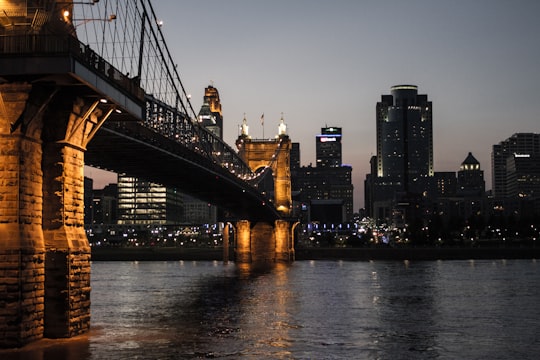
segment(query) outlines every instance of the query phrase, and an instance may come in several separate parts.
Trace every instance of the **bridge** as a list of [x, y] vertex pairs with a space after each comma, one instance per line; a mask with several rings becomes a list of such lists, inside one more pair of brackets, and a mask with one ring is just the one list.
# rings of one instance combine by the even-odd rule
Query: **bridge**
[[[295, 222], [291, 217], [291, 198], [289, 160], [291, 142], [282, 123], [277, 138], [269, 140], [254, 140], [249, 137], [246, 123], [234, 149], [199, 124], [161, 31], [160, 24], [149, 0], [84, 1], [24, 0], [3, 0], [0, 12], [0, 209], [0, 347], [20, 346], [43, 337], [55, 338], [76, 336], [89, 330], [90, 324], [90, 248], [84, 229], [84, 164], [90, 165], [178, 188], [199, 198], [229, 210], [235, 217], [228, 225], [224, 241], [228, 242], [229, 226], [234, 235], [236, 262], [269, 262], [294, 260], [293, 233]], [[274, 180], [274, 197], [270, 198], [258, 188], [262, 178], [272, 175]]]

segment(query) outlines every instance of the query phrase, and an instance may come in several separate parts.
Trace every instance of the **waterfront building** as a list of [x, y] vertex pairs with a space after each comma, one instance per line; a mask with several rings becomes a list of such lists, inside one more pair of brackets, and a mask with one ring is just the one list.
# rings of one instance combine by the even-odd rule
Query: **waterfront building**
[[391, 87], [391, 95], [383, 95], [380, 102], [376, 106], [377, 160], [377, 178], [385, 178], [387, 182], [395, 184], [404, 192], [421, 193], [425, 190], [428, 178], [433, 176], [433, 145], [432, 122], [432, 103], [428, 99], [427, 95], [419, 95], [417, 86], [409, 85], [399, 85]]
[[[345, 222], [351, 219], [354, 211], [353, 204], [352, 166], [342, 165], [341, 167], [323, 168], [308, 166], [303, 166], [296, 172], [296, 176], [292, 179], [293, 183], [293, 189], [298, 190], [298, 199], [306, 208], [309, 212], [309, 208], [312, 204], [317, 204], [318, 211], [311, 213], [308, 217], [307, 221], [325, 221], [315, 215], [322, 214], [324, 205], [332, 206], [326, 210], [334, 213], [332, 216], [326, 214], [325, 219], [340, 219], [340, 223]], [[336, 205], [336, 201], [319, 201], [321, 200], [337, 200], [342, 208], [339, 212], [335, 212]]]
[[148, 225], [155, 224], [174, 224], [178, 223], [183, 211], [182, 203], [183, 199], [182, 194], [175, 189], [169, 188], [162, 185], [144, 180], [140, 178], [119, 174], [118, 177], [118, 224]]
[[[428, 100], [428, 95], [418, 94], [418, 88], [414, 85], [398, 85], [391, 87], [391, 95], [382, 95], [381, 101], [376, 104], [376, 126], [377, 146], [376, 157], [372, 159], [372, 173], [366, 179], [366, 187], [370, 193], [366, 197], [366, 211], [381, 222], [390, 222], [397, 204], [406, 213], [407, 207], [415, 206], [414, 214], [419, 211], [415, 209], [422, 204], [432, 188], [434, 172], [433, 161], [432, 102]], [[413, 212], [409, 211], [411, 217]]]
[[540, 134], [534, 133], [516, 133], [507, 139], [502, 141], [498, 144], [493, 145], [491, 157], [492, 159], [492, 187], [494, 198], [503, 199], [511, 196], [507, 181], [515, 178], [509, 176], [507, 167], [508, 163], [507, 159], [517, 154], [520, 156], [531, 156], [528, 158], [523, 158], [517, 162], [525, 163], [534, 161], [535, 157], [540, 155]]

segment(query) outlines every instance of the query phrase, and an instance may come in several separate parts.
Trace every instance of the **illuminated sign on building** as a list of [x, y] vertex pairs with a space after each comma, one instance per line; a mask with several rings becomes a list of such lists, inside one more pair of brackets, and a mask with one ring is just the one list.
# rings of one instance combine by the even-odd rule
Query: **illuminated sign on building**
[[320, 142], [335, 142], [337, 141], [336, 137], [320, 137]]

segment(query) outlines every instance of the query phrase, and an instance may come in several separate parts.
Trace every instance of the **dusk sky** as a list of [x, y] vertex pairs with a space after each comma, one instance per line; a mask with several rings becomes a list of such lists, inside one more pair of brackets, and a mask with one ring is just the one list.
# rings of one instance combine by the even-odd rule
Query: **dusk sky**
[[[421, 94], [427, 94], [433, 105], [434, 151], [435, 171], [457, 171], [469, 151], [480, 161], [486, 181], [486, 189], [491, 189], [491, 146], [518, 132], [540, 132], [540, 1], [536, 0], [406, 0], [387, 1], [383, 0], [184, 0], [153, 0], [156, 16], [163, 20], [163, 32], [185, 87], [192, 96], [192, 102], [197, 113], [202, 103], [205, 87], [212, 83], [219, 91], [223, 108], [225, 140], [233, 146], [245, 112], [252, 138], [263, 138], [263, 129], [260, 119], [264, 112], [264, 137], [275, 136], [282, 112], [292, 141], [300, 143], [302, 165], [315, 164], [315, 137], [325, 125], [343, 127], [343, 163], [353, 166], [354, 211], [364, 206], [363, 185], [370, 158], [376, 152], [375, 106], [383, 94], [389, 94], [391, 86], [401, 84], [417, 85]], [[87, 168], [86, 175], [95, 178], [95, 187], [103, 187], [111, 178], [102, 178], [99, 170]]]

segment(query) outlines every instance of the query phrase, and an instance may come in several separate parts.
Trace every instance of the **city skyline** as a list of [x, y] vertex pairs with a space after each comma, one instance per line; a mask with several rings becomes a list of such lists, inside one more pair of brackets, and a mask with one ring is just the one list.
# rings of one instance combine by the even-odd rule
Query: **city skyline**
[[[173, 57], [178, 63], [178, 70], [197, 112], [202, 104], [205, 87], [212, 83], [219, 91], [223, 107], [224, 139], [233, 145], [245, 112], [250, 126], [250, 135], [259, 139], [263, 134], [260, 118], [264, 112], [264, 133], [267, 138], [276, 134], [282, 111], [292, 141], [301, 143], [301, 165], [315, 164], [315, 138], [321, 127], [334, 126], [343, 128], [343, 163], [353, 166], [354, 210], [364, 206], [363, 182], [369, 170], [369, 158], [376, 153], [376, 103], [393, 85], [408, 84], [417, 85], [419, 93], [428, 94], [433, 104], [434, 171], [456, 171], [471, 151], [485, 172], [486, 189], [491, 189], [491, 147], [518, 132], [539, 132], [539, 111], [536, 105], [538, 94], [540, 51], [535, 37], [540, 31], [540, 25], [535, 18], [540, 9], [540, 3], [522, 0], [517, 7], [505, 1], [452, 2], [414, 1], [340, 1], [334, 2], [298, 0], [269, 2], [240, 0], [196, 2], [158, 1], [153, 4], [157, 17], [163, 20], [162, 29]], [[92, 169], [86, 173], [94, 178], [99, 171]]]

